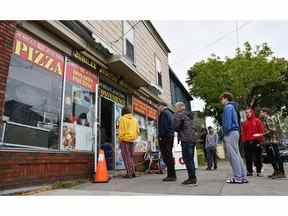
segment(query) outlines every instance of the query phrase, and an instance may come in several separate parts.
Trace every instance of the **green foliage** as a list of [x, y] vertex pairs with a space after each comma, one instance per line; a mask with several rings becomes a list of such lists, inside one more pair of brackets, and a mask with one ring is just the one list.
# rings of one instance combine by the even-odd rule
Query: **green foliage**
[[[223, 59], [214, 55], [193, 65], [188, 72], [188, 77], [187, 82], [190, 88], [190, 93], [201, 98], [206, 102], [205, 115], [217, 117], [218, 121], [223, 108], [219, 101], [219, 96], [225, 91], [231, 91], [236, 101], [240, 103], [240, 109], [250, 105], [251, 101], [255, 100], [256, 103], [274, 108], [275, 100], [272, 104], [272, 99], [267, 97], [269, 95], [273, 96], [278, 95], [278, 98], [284, 97], [276, 107], [278, 108], [285, 104], [285, 99], [287, 105], [287, 94], [288, 92], [285, 78], [288, 78], [288, 62], [283, 58], [277, 58], [273, 56], [273, 53], [269, 46], [265, 43], [253, 50], [250, 44], [246, 42], [243, 49], [236, 49], [234, 57], [227, 57]], [[269, 89], [275, 89], [268, 94]]]

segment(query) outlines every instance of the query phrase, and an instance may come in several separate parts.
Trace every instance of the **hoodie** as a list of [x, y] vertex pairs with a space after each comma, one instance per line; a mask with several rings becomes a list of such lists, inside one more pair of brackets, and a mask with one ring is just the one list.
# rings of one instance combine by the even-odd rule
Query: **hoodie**
[[126, 114], [122, 116], [121, 116], [119, 120], [119, 140], [121, 141], [130, 142], [134, 142], [138, 137], [140, 133], [139, 126], [137, 119], [131, 114]]
[[247, 120], [243, 123], [243, 127], [242, 136], [241, 136], [243, 140], [241, 140], [245, 142], [252, 141], [257, 141], [260, 143], [264, 142], [263, 141], [263, 137], [257, 137], [259, 138], [252, 136], [255, 134], [259, 133], [263, 134], [264, 132], [264, 128], [263, 124], [259, 118], [258, 119], [253, 111], [251, 117], [247, 118]]
[[179, 137], [183, 145], [183, 143], [186, 143], [195, 144], [197, 140], [196, 141], [196, 137], [195, 133], [196, 131], [193, 125], [193, 117], [192, 113], [183, 111], [184, 112], [176, 112], [173, 117], [173, 127], [176, 132], [178, 132]]
[[224, 135], [228, 135], [230, 132], [235, 130], [239, 131], [239, 123], [238, 116], [236, 111], [238, 107], [238, 104], [235, 102], [231, 101], [227, 103], [226, 103], [224, 107], [224, 110], [222, 118], [222, 128]]

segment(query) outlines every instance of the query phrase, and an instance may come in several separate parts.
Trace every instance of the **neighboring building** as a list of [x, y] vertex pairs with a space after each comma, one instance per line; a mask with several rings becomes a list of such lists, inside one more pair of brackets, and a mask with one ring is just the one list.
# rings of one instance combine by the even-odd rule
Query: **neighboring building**
[[176, 102], [181, 102], [185, 103], [187, 111], [191, 111], [191, 102], [193, 99], [189, 92], [186, 89], [180, 81], [174, 72], [171, 67], [169, 67], [170, 83], [171, 95], [171, 99], [172, 105], [175, 105]]
[[160, 101], [164, 101], [171, 105], [170, 85], [168, 59], [169, 49], [150, 21], [0, 21], [0, 113], [2, 121], [0, 151], [0, 189], [59, 180], [91, 177], [94, 169], [94, 156], [97, 152], [97, 148], [103, 146], [106, 150], [110, 169], [123, 169], [123, 164], [117, 138], [117, 123], [124, 105], [130, 105], [141, 126], [141, 137], [136, 146], [136, 152], [143, 153], [150, 144], [155, 149], [157, 145], [157, 107]]

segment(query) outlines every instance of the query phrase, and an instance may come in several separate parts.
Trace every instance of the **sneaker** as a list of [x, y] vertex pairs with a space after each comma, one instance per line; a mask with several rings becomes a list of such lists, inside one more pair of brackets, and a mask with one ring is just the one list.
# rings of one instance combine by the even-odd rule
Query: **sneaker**
[[244, 179], [234, 178], [236, 177], [230, 177], [232, 178], [228, 178], [226, 181], [226, 183], [231, 184], [243, 184], [244, 183]]
[[172, 182], [177, 180], [177, 179], [176, 175], [175, 177], [168, 177], [168, 176], [161, 181], [166, 182]]
[[268, 174], [268, 178], [272, 178], [277, 175], [277, 172], [274, 171], [273, 174], [269, 175]]
[[133, 178], [135, 176], [131, 175], [133, 176], [130, 176], [127, 174], [121, 177], [129, 179], [127, 178]]
[[242, 183], [246, 184], [247, 182], [248, 184], [248, 180], [246, 178], [242, 178]]
[[285, 173], [281, 172], [277, 172], [279, 173], [277, 174], [276, 175], [271, 178], [274, 179], [286, 178], [286, 177]]
[[265, 176], [261, 173], [257, 173], [257, 177], [263, 177]]
[[189, 178], [181, 183], [184, 185], [197, 185], [197, 178], [196, 177], [194, 178]]
[[206, 168], [206, 170], [210, 171], [212, 169], [210, 168]]

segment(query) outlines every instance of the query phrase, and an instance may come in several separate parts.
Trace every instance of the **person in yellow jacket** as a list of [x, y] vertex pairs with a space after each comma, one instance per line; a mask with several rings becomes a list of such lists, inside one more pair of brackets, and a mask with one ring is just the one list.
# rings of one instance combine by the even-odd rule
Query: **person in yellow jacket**
[[127, 172], [127, 174], [123, 177], [128, 178], [132, 178], [136, 177], [135, 171], [135, 167], [133, 159], [134, 143], [135, 141], [138, 137], [140, 133], [139, 126], [137, 119], [132, 115], [131, 110], [129, 107], [124, 107], [122, 111], [122, 115], [119, 120], [119, 133], [120, 147], [122, 156]]

